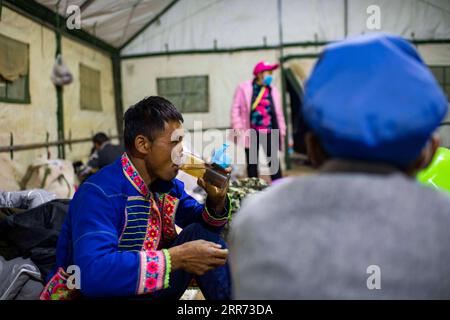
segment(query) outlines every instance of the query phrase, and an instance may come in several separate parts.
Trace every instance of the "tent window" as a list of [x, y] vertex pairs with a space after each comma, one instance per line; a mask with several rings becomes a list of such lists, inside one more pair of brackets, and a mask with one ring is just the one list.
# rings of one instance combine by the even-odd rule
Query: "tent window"
[[14, 103], [30, 103], [29, 86], [29, 48], [28, 44], [20, 42], [10, 38], [0, 35], [0, 101]]
[[450, 66], [432, 66], [430, 68], [435, 77], [442, 89], [446, 95], [448, 100], [450, 101]]
[[163, 96], [174, 104], [181, 113], [194, 113], [209, 112], [209, 95], [208, 76], [187, 76], [185, 77], [157, 78], [157, 91], [159, 96]]
[[101, 99], [100, 80], [100, 71], [93, 69], [82, 64], [79, 65], [80, 78], [80, 108], [83, 110], [102, 111]]

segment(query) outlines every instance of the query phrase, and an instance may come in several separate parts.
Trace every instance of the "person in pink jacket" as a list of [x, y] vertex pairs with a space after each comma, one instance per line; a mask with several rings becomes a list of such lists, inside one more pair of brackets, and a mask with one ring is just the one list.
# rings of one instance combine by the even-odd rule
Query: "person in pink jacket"
[[241, 83], [236, 89], [231, 110], [231, 126], [234, 131], [234, 139], [237, 144], [245, 148], [248, 177], [258, 177], [258, 162], [259, 144], [261, 143], [267, 156], [269, 169], [272, 181], [282, 177], [279, 155], [279, 151], [283, 146], [286, 133], [286, 126], [280, 99], [280, 94], [276, 87], [271, 85], [272, 79], [272, 72], [280, 66], [277, 64], [271, 64], [261, 61], [254, 68], [253, 73], [254, 79]]

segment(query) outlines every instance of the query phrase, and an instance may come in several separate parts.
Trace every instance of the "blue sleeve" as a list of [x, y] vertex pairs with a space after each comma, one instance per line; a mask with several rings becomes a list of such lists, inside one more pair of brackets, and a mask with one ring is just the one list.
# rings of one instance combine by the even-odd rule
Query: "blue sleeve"
[[73, 205], [72, 220], [73, 244], [74, 263], [80, 268], [81, 276], [81, 292], [87, 296], [128, 296], [145, 293], [160, 289], [168, 284], [167, 279], [170, 272], [170, 259], [167, 252], [159, 251], [145, 252], [118, 251], [119, 234], [118, 230], [123, 212], [118, 208], [118, 204], [110, 199], [98, 185], [90, 184], [82, 187], [78, 192], [82, 192]]

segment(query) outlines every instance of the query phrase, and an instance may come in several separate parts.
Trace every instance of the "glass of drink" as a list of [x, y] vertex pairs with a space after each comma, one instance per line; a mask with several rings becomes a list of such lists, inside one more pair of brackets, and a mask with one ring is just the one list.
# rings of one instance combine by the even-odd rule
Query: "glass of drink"
[[190, 152], [184, 152], [183, 157], [183, 162], [180, 168], [181, 170], [190, 175], [197, 178], [204, 178], [205, 181], [221, 189], [225, 188], [230, 178], [230, 174], [224, 169], [220, 166], [213, 163], [209, 164], [200, 157]]

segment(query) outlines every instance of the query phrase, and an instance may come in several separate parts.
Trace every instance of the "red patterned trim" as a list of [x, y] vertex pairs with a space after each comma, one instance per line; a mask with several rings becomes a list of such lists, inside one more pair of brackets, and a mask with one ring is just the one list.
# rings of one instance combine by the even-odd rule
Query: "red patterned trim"
[[79, 291], [75, 289], [69, 289], [67, 286], [67, 276], [66, 276], [63, 268], [59, 268], [54, 276], [52, 277], [43, 290], [40, 296], [40, 300], [72, 300], [79, 295]]
[[226, 208], [227, 210], [227, 214], [222, 217], [216, 217], [210, 214], [207, 209], [206, 204], [203, 211], [202, 216], [205, 222], [213, 226], [218, 227], [224, 226], [229, 220], [229, 214], [231, 211], [231, 202], [229, 196], [227, 195], [228, 208]]
[[168, 281], [165, 280], [168, 279], [170, 271], [170, 261], [166, 261], [166, 254], [162, 251], [140, 251], [140, 271], [139, 284], [137, 294], [144, 294], [153, 292], [168, 287]]
[[123, 153], [123, 154], [121, 158], [122, 168], [125, 175], [133, 186], [145, 197], [147, 197], [150, 192], [149, 191], [147, 186], [137, 170], [136, 170], [131, 161], [126, 153]]
[[219, 220], [215, 218], [210, 215], [205, 207], [204, 212], [203, 210], [202, 216], [205, 222], [213, 226], [218, 227], [224, 226], [227, 222], [228, 221], [228, 217], [227, 217], [223, 220]]
[[168, 241], [173, 239], [176, 237], [175, 220], [175, 215], [179, 201], [179, 199], [168, 194], [164, 197], [163, 208], [163, 232], [164, 240]]

